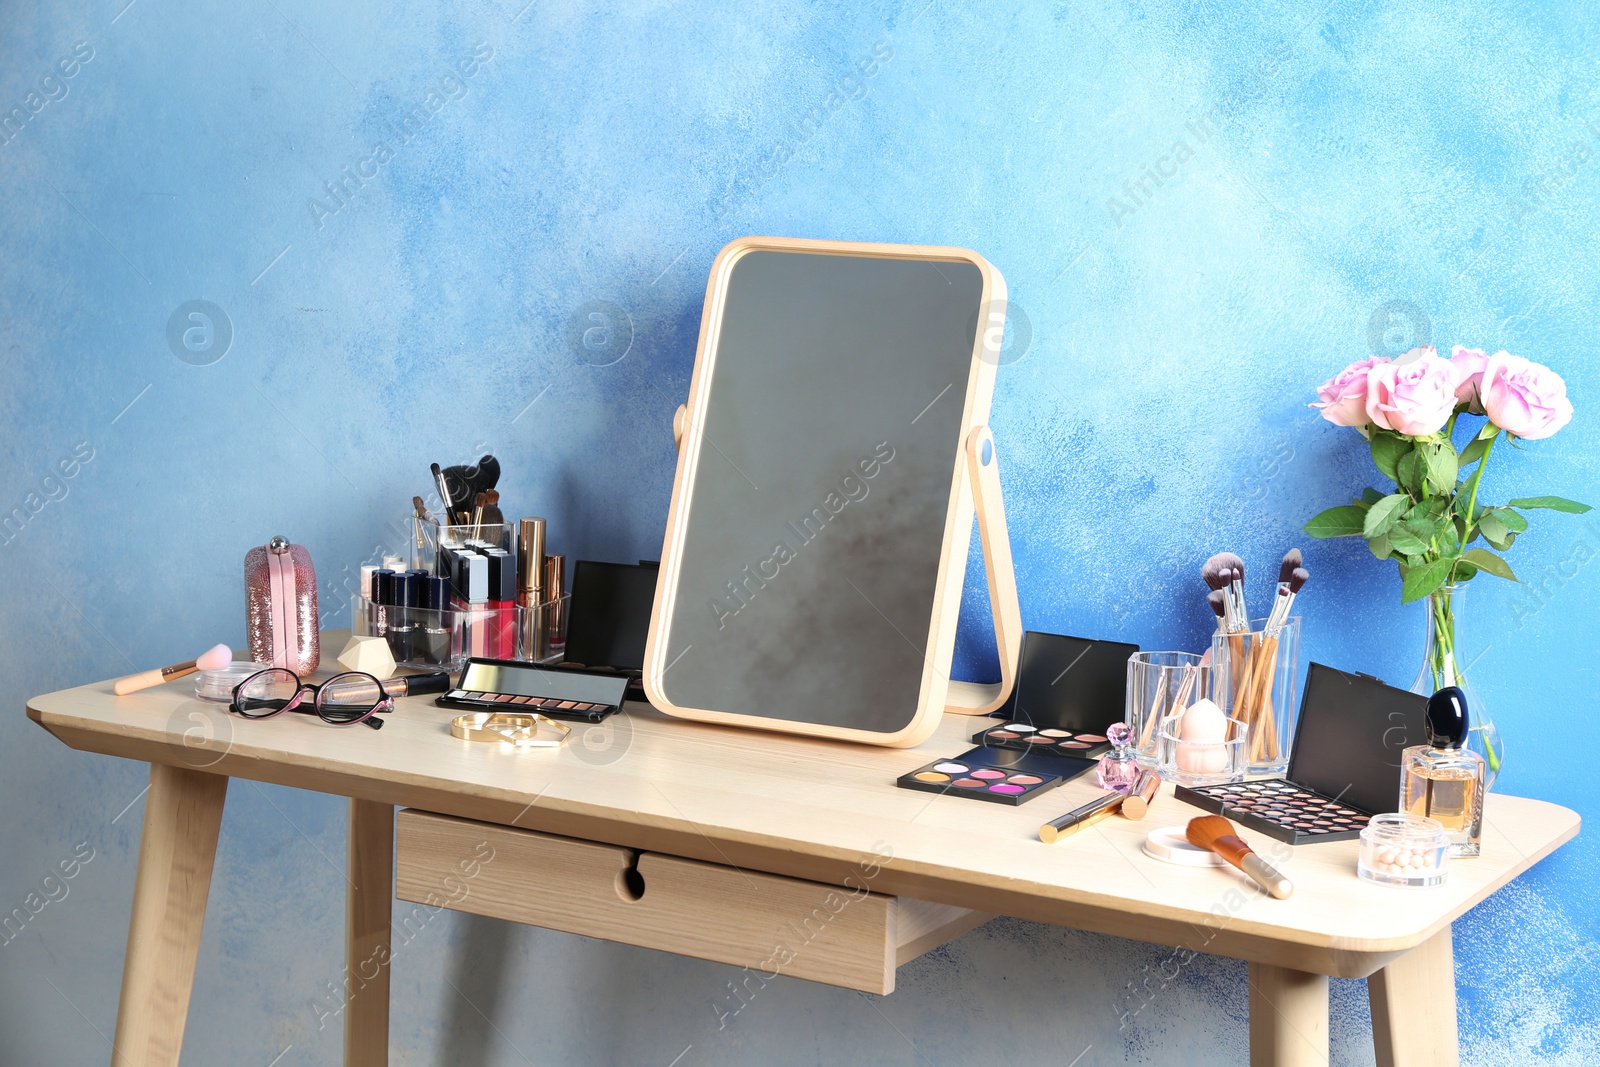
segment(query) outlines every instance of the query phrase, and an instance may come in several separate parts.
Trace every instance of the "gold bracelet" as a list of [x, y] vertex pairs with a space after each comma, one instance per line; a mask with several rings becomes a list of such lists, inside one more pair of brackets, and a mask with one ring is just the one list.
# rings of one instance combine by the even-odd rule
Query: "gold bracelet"
[[[456, 716], [451, 722], [451, 734], [458, 738], [471, 741], [504, 742], [520, 747], [558, 747], [565, 741], [571, 730], [570, 726], [537, 713], [498, 713], [480, 712]], [[548, 726], [560, 732], [555, 739], [539, 738], [537, 733], [540, 726]]]

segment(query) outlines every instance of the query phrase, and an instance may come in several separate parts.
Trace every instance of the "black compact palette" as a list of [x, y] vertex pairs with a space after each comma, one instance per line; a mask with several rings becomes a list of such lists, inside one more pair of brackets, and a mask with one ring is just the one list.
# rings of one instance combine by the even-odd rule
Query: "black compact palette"
[[901, 776], [896, 783], [900, 788], [962, 797], [1016, 806], [1057, 787], [1094, 766], [1093, 761], [1078, 759], [1069, 762], [1059, 759], [1042, 759], [1030, 753], [979, 748], [959, 756], [935, 761]]
[[1099, 755], [1109, 748], [1105, 731], [1124, 716], [1128, 659], [1140, 650], [1137, 645], [1028, 631], [1023, 636], [1015, 685], [1005, 705], [993, 715], [999, 722], [974, 734], [971, 741], [984, 747], [1079, 758]]
[[1346, 673], [1314, 662], [1309, 667], [1298, 724], [1286, 778], [1195, 787], [1177, 786], [1177, 798], [1290, 844], [1356, 839], [1374, 814], [1398, 811], [1402, 749], [1426, 742], [1426, 697], [1392, 687], [1368, 675]]
[[472, 658], [467, 661], [455, 686], [435, 700], [441, 706], [476, 711], [529, 711], [559, 718], [598, 722], [619, 709], [626, 698], [629, 678], [613, 672], [561, 666], [541, 666], [519, 661]]

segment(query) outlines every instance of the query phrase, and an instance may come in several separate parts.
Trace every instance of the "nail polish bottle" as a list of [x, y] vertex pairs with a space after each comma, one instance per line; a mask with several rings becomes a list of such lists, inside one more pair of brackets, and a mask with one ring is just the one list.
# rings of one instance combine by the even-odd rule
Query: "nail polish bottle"
[[1483, 801], [1485, 790], [1485, 763], [1482, 756], [1465, 747], [1469, 728], [1468, 711], [1465, 694], [1458, 687], [1446, 687], [1430, 698], [1427, 711], [1428, 744], [1409, 747], [1403, 751], [1400, 796], [1400, 811], [1433, 819], [1444, 826], [1450, 843], [1450, 856], [1473, 857], [1480, 855]]

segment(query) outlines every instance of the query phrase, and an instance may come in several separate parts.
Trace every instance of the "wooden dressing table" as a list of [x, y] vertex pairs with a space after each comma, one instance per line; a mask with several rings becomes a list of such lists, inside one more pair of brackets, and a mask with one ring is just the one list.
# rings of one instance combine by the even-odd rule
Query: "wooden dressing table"
[[1426, 892], [1384, 889], [1355, 877], [1356, 841], [1293, 848], [1244, 832], [1297, 885], [1291, 900], [1271, 900], [1233, 869], [1191, 870], [1152, 861], [1139, 848], [1150, 828], [1184, 822], [1199, 812], [1164, 791], [1144, 822], [1113, 818], [1053, 847], [1037, 840], [1037, 827], [1098, 792], [1082, 778], [1017, 809], [897, 789], [894, 778], [932, 759], [966, 751], [975, 720], [947, 715], [933, 739], [916, 749], [889, 750], [672, 720], [638, 704], [606, 727], [577, 727], [564, 748], [524, 751], [451, 737], [448, 712], [425, 698], [402, 699], [382, 730], [331, 727], [307, 715], [250, 722], [194, 698], [191, 679], [117, 698], [106, 681], [33, 698], [27, 714], [69, 747], [152, 763], [116, 1033], [117, 1067], [177, 1065], [228, 778], [238, 777], [350, 797], [347, 962], [364, 986], [345, 1008], [347, 1066], [387, 1064], [388, 952], [394, 897], [694, 956], [876, 993], [893, 992], [895, 967], [1000, 914], [1248, 960], [1252, 1067], [1328, 1063], [1328, 976], [1367, 978], [1379, 1067], [1457, 1063], [1451, 922], [1577, 834], [1580, 817], [1551, 803], [1492, 794], [1487, 801], [1482, 858], [1452, 862], [1446, 885]]

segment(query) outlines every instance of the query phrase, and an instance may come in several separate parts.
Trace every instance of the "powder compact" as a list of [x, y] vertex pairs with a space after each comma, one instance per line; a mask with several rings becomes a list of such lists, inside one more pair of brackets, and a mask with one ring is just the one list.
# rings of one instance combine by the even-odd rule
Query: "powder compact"
[[988, 748], [1009, 749], [1053, 756], [1086, 757], [1100, 754], [1108, 748], [1107, 729], [1124, 717], [1128, 658], [1139, 651], [1138, 645], [1090, 640], [1029, 630], [1023, 636], [1015, 685], [1007, 703], [993, 715], [1001, 721], [974, 734], [971, 741]]
[[963, 797], [1016, 806], [1052, 789], [1093, 767], [1093, 760], [1042, 759], [1033, 753], [979, 748], [955, 757], [937, 760], [900, 777], [895, 784], [901, 788]]
[[1298, 726], [1285, 778], [1195, 787], [1177, 786], [1177, 798], [1290, 844], [1356, 839], [1374, 814], [1393, 812], [1398, 808], [1401, 754], [1407, 746], [1425, 743], [1427, 697], [1388, 686], [1372, 676], [1342, 672], [1313, 662], [1308, 671]]
[[597, 722], [620, 709], [627, 693], [628, 677], [610, 671], [560, 666], [538, 666], [526, 662], [475, 658], [468, 659], [455, 686], [435, 701], [440, 706], [476, 711], [535, 712], [552, 717]]

